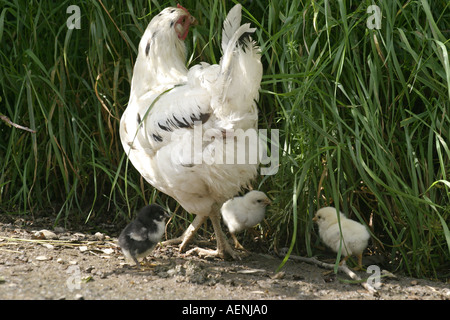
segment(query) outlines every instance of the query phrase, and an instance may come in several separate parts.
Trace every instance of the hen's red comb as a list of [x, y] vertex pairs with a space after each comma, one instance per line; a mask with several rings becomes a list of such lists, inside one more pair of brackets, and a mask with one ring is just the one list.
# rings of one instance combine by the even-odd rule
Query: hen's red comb
[[181, 9], [182, 9], [188, 13], [189, 13], [188, 10], [179, 4], [177, 4], [177, 7]]

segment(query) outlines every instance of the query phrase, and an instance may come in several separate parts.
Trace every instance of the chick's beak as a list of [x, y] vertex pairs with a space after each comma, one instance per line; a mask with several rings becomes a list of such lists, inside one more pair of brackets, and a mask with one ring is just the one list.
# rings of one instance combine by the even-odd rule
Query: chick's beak
[[312, 221], [317, 222], [318, 219], [315, 215], [312, 219]]
[[270, 199], [267, 198], [263, 200], [263, 203], [267, 205], [271, 205], [272, 201], [271, 203]]

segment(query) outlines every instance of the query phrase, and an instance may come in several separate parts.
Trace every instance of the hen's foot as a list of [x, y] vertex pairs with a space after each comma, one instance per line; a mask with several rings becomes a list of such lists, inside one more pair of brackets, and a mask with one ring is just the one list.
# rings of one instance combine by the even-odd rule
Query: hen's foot
[[205, 216], [201, 216], [197, 215], [193, 221], [182, 235], [179, 237], [162, 242], [161, 243], [162, 246], [169, 245], [175, 245], [180, 244], [179, 251], [183, 253], [186, 249], [189, 243], [191, 242], [198, 230], [205, 221], [208, 218]]
[[196, 247], [186, 252], [186, 256], [187, 255], [197, 254], [199, 257], [210, 258], [218, 258], [225, 259], [227, 255], [231, 257], [232, 259], [237, 260], [241, 260], [241, 258], [240, 254], [230, 248], [232, 250], [226, 251], [225, 251], [217, 249], [216, 250], [208, 249], [197, 247]]

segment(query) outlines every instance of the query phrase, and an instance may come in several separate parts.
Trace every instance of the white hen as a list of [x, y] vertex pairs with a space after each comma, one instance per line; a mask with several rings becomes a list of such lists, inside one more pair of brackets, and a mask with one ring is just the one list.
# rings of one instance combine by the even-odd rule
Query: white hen
[[[206, 161], [214, 158], [218, 144], [224, 150], [223, 159], [236, 159], [233, 130], [256, 129], [258, 117], [256, 101], [258, 100], [262, 69], [259, 50], [249, 36], [255, 29], [248, 24], [241, 25], [241, 5], [236, 5], [230, 11], [224, 23], [222, 38], [223, 55], [219, 65], [199, 64], [188, 70], [185, 66], [186, 53], [184, 42], [190, 26], [196, 20], [182, 7], [165, 9], [151, 20], [139, 44], [139, 52], [134, 68], [129, 104], [120, 121], [120, 135], [123, 147], [133, 165], [152, 186], [176, 199], [186, 211], [196, 215], [194, 221], [180, 238], [174, 239], [169, 243], [181, 243], [180, 250], [184, 252], [188, 243], [207, 217], [211, 219], [217, 239], [217, 251], [195, 248], [197, 253], [224, 257], [226, 252], [235, 258], [239, 257], [230, 247], [220, 226], [220, 209], [223, 203], [249, 184], [257, 173], [258, 163], [224, 164], [219, 161]], [[196, 134], [207, 131], [216, 133], [209, 139]]]
[[262, 191], [252, 191], [241, 197], [236, 197], [225, 202], [221, 208], [221, 212], [224, 222], [227, 226], [233, 239], [235, 244], [235, 248], [239, 248], [245, 250], [236, 238], [235, 234], [243, 230], [253, 227], [262, 221], [265, 215], [266, 206], [271, 203], [268, 197]]
[[[317, 211], [313, 220], [318, 224], [320, 237], [326, 245], [330, 247], [334, 252], [338, 252], [340, 247], [342, 247], [341, 252], [343, 253], [344, 257], [340, 264], [344, 263], [351, 255], [356, 255], [358, 259], [358, 268], [362, 268], [362, 252], [366, 249], [370, 235], [366, 228], [361, 224], [353, 220], [347, 218], [343, 213], [339, 212], [340, 227], [339, 229], [338, 214], [336, 209], [332, 207], [325, 207]], [[340, 228], [342, 231], [342, 237], [341, 235]]]

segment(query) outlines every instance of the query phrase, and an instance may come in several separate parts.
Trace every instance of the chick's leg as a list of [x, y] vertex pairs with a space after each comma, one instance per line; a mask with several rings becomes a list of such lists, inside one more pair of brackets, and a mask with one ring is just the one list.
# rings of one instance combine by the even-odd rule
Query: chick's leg
[[346, 263], [346, 262], [350, 256], [347, 256], [345, 257], [340, 261], [339, 266], [341, 266]]
[[222, 230], [220, 223], [220, 215], [218, 212], [214, 212], [210, 216], [216, 237], [217, 246], [216, 250], [205, 249], [201, 248], [195, 248], [188, 251], [187, 254], [197, 253], [200, 256], [211, 256], [215, 257], [224, 258], [226, 253], [230, 255], [234, 259], [240, 260], [239, 254], [233, 250], [227, 240], [225, 235]]
[[358, 267], [354, 269], [357, 270], [362, 270], [362, 253], [357, 255], [358, 261]]
[[239, 249], [245, 251], [247, 251], [240, 243], [234, 233], [231, 233], [231, 236], [233, 240], [235, 245], [235, 249]]
[[[347, 258], [348, 260], [349, 256], [346, 256], [339, 262], [339, 266], [343, 266], [341, 265], [346, 264]], [[333, 271], [335, 270], [330, 270], [322, 273], [324, 274], [322, 275], [328, 275], [335, 272]]]

